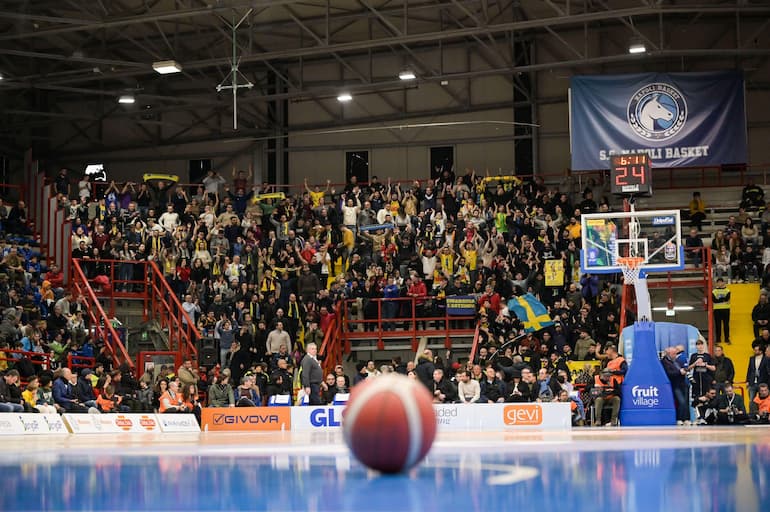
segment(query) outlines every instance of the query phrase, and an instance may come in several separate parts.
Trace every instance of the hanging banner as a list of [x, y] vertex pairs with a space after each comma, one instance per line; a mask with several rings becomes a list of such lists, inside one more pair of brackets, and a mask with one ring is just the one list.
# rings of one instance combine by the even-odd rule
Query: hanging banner
[[564, 286], [564, 263], [562, 259], [545, 260], [545, 285], [548, 286], [559, 287]]
[[710, 166], [728, 164], [741, 164], [747, 162], [747, 139], [743, 76], [739, 71], [691, 73], [654, 73], [596, 76], [576, 76], [571, 79], [570, 96], [571, 170], [603, 170], [608, 168], [611, 154], [648, 153], [654, 167]]
[[466, 296], [446, 296], [446, 313], [450, 316], [470, 316], [476, 314], [476, 310], [477, 302], [475, 297], [470, 295]]

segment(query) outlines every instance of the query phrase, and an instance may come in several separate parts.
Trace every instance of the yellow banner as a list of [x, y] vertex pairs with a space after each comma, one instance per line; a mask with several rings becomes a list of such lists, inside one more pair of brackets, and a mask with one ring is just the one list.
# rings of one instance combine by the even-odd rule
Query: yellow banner
[[564, 286], [564, 263], [562, 259], [545, 260], [545, 286]]
[[574, 380], [578, 375], [582, 371], [583, 371], [586, 365], [590, 367], [601, 367], [601, 361], [566, 361], [567, 366], [570, 370], [571, 378]]
[[143, 181], [158, 180], [172, 181], [176, 183], [179, 181], [179, 177], [176, 175], [167, 174], [159, 173], [145, 173], [143, 176]]
[[251, 201], [255, 203], [263, 200], [272, 199], [277, 199], [281, 200], [285, 198], [285, 192], [277, 192], [275, 193], [268, 193], [255, 195]]

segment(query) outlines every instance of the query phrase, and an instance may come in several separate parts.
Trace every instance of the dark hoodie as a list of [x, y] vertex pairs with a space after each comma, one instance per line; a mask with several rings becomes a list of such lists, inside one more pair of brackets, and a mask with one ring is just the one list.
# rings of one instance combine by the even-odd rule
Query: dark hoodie
[[92, 400], [96, 400], [96, 398], [91, 381], [88, 376], [92, 371], [88, 368], [81, 370], [81, 372], [74, 390], [75, 395], [81, 403]]
[[422, 355], [418, 358], [418, 363], [415, 369], [415, 373], [422, 384], [428, 389], [432, 391], [433, 387], [433, 373], [435, 369], [434, 363], [428, 358]]

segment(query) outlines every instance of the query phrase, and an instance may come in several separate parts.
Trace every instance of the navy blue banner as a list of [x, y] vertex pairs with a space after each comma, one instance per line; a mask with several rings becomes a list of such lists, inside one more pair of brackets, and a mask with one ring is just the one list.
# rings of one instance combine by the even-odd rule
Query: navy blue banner
[[571, 165], [573, 170], [596, 170], [608, 168], [611, 154], [648, 153], [654, 167], [706, 166], [747, 163], [747, 141], [743, 75], [736, 71], [694, 73], [655, 73], [597, 76], [576, 76], [571, 79], [570, 104]]
[[454, 316], [470, 316], [475, 315], [477, 308], [476, 309], [477, 302], [475, 297], [470, 295], [458, 296], [458, 295], [446, 297], [446, 309], [447, 315]]

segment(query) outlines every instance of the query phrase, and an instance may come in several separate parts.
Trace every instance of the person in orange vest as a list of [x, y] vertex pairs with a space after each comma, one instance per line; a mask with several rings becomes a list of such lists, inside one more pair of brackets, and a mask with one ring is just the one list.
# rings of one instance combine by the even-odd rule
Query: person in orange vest
[[618, 383], [611, 370], [607, 368], [603, 368], [599, 375], [595, 375], [593, 383], [589, 391], [589, 395], [594, 398], [594, 404], [595, 408], [592, 426], [601, 426], [603, 408], [606, 404], [611, 406], [611, 415], [610, 422], [604, 426], [617, 426], [620, 407], [620, 388]]
[[190, 412], [184, 404], [183, 394], [179, 390], [179, 385], [178, 380], [174, 379], [169, 382], [167, 389], [160, 398], [159, 413], [171, 413]]
[[122, 396], [115, 395], [114, 387], [110, 384], [104, 388], [104, 392], [99, 395], [96, 401], [98, 409], [103, 413], [118, 412], [130, 412], [130, 407], [121, 404], [122, 400]]
[[607, 345], [605, 352], [608, 359], [606, 369], [610, 370], [612, 375], [612, 380], [619, 385], [623, 383], [628, 367], [627, 363], [623, 356], [619, 355], [617, 347], [613, 345]]
[[753, 399], [753, 404], [757, 409], [756, 411], [759, 423], [766, 423], [770, 422], [770, 386], [765, 383], [761, 383], [758, 387], [757, 395]]
[[583, 426], [584, 421], [578, 410], [578, 407], [576, 402], [570, 398], [569, 393], [566, 389], [562, 389], [559, 393], [557, 397], [554, 401], [562, 402], [566, 403], [570, 403], [570, 407], [572, 423], [572, 426]]

